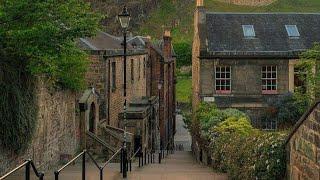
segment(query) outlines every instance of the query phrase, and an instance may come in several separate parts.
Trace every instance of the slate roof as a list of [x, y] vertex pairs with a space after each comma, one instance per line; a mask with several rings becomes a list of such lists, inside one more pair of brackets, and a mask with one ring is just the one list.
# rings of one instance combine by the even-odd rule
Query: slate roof
[[95, 37], [89, 38], [80, 38], [80, 46], [88, 50], [110, 50], [123, 49], [122, 44], [121, 46], [122, 41], [117, 37], [101, 31], [99, 31]]
[[[104, 52], [106, 56], [118, 56], [123, 55], [123, 45], [122, 47], [123, 38], [117, 37], [107, 33], [100, 31], [96, 34], [96, 36], [89, 38], [80, 38], [78, 42], [79, 47], [83, 49], [83, 50], [92, 51], [102, 51]], [[146, 54], [147, 52], [143, 49], [134, 49], [129, 42], [127, 45], [128, 55], [141, 54]]]
[[[212, 13], [206, 12], [206, 23], [200, 31], [201, 42], [206, 49], [200, 53], [203, 56], [246, 56], [256, 56], [260, 55], [267, 56], [271, 55], [280, 56], [287, 56], [289, 55], [296, 56], [297, 52], [305, 50], [310, 48], [314, 42], [320, 42], [320, 14], [302, 13]], [[300, 38], [289, 38], [285, 26], [286, 25], [296, 25], [300, 33]], [[242, 25], [253, 25], [256, 36], [255, 38], [244, 38]]]

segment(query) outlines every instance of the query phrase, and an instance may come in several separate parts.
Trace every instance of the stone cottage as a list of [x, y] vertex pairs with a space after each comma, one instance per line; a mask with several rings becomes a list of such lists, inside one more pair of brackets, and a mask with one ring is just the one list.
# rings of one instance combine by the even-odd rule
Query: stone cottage
[[159, 112], [159, 125], [161, 140], [161, 144], [162, 148], [166, 148], [167, 144], [169, 148], [174, 147], [175, 122], [176, 108], [176, 78], [175, 74], [176, 64], [176, 56], [173, 49], [172, 43], [172, 39], [170, 31], [166, 30], [163, 35], [162, 39], [151, 43], [150, 37], [146, 37], [136, 36], [129, 39], [128, 43], [132, 45], [136, 49], [146, 49], [148, 52], [147, 73], [147, 90], [148, 96], [155, 96], [159, 98], [159, 105], [160, 103]]
[[[90, 69], [86, 75], [87, 76], [88, 84], [96, 89], [100, 97], [100, 118], [98, 123], [101, 128], [107, 128], [112, 131], [116, 130], [120, 137], [123, 136], [123, 130], [128, 126], [128, 131], [136, 135], [135, 139], [140, 139], [139, 143], [135, 145], [137, 149], [141, 145], [146, 144], [147, 139], [140, 137], [148, 132], [144, 132], [144, 131], [148, 121], [156, 121], [156, 117], [157, 113], [151, 113], [152, 110], [157, 111], [157, 101], [152, 100], [153, 98], [147, 95], [147, 75], [146, 77], [147, 70], [148, 52], [144, 49], [134, 49], [128, 42], [128, 46], [126, 72], [127, 79], [126, 84], [126, 97], [124, 96], [123, 67], [124, 69], [123, 50], [123, 40], [120, 38], [101, 31], [94, 37], [90, 38], [81, 38], [79, 44], [83, 49], [89, 53], [90, 63]], [[148, 105], [143, 108], [146, 113], [142, 113], [143, 117], [141, 117], [141, 111], [132, 111], [133, 107], [130, 106], [139, 102], [144, 102], [146, 99], [153, 103], [146, 104]], [[126, 99], [128, 108], [124, 110], [124, 103]], [[137, 117], [136, 113], [140, 115], [139, 118], [133, 118], [129, 116]], [[122, 129], [122, 133], [118, 130]], [[124, 112], [126, 116], [124, 119]]]
[[205, 8], [202, 0], [198, 0], [194, 18], [194, 32], [192, 66], [193, 80], [193, 109], [195, 109], [200, 102], [215, 102], [219, 108], [237, 108], [247, 112], [250, 116], [254, 126], [264, 128], [260, 121], [262, 115], [268, 106], [268, 102], [282, 95], [293, 91], [295, 87], [299, 83], [295, 77], [295, 66], [300, 53], [305, 50], [311, 48], [314, 42], [320, 42], [320, 14], [316, 13], [231, 13], [207, 12]]
[[289, 135], [286, 142], [288, 155], [287, 162], [287, 173], [288, 179], [320, 179], [320, 101], [318, 101], [302, 116], [295, 126], [292, 131]]

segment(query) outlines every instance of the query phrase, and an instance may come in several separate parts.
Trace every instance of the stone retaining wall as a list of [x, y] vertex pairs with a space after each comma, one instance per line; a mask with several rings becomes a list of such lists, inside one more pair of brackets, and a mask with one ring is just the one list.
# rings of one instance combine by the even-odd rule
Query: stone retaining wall
[[30, 159], [34, 160], [36, 166], [42, 170], [46, 170], [59, 162], [61, 157], [66, 157], [74, 154], [78, 146], [79, 140], [79, 123], [76, 119], [76, 106], [77, 108], [76, 99], [76, 94], [69, 91], [59, 91], [47, 89], [44, 82], [39, 82], [36, 89], [37, 94], [39, 111], [38, 112], [37, 126], [32, 142], [24, 154], [17, 155], [11, 152], [6, 152], [2, 149], [0, 149], [0, 176], [24, 161], [26, 159]]
[[300, 119], [298, 123], [295, 127], [293, 132], [291, 133], [287, 142], [288, 158], [287, 167], [289, 179], [320, 179], [320, 101], [315, 106]]

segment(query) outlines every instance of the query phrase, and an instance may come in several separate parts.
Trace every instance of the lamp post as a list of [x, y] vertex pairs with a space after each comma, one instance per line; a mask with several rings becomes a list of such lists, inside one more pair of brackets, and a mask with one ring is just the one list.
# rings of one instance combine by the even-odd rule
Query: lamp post
[[127, 178], [127, 150], [126, 143], [127, 139], [126, 126], [126, 109], [127, 105], [126, 90], [126, 69], [127, 61], [126, 63], [127, 53], [127, 29], [129, 26], [130, 20], [131, 18], [126, 6], [124, 6], [121, 14], [118, 15], [118, 17], [121, 27], [123, 31], [123, 42], [124, 50], [123, 54], [124, 62], [124, 70], [123, 68], [124, 77], [123, 82], [124, 82], [123, 86], [124, 90], [124, 100], [125, 98], [124, 105], [124, 115], [123, 119], [124, 123], [124, 136], [123, 155], [123, 178]]
[[[159, 134], [160, 132], [160, 118], [161, 114], [160, 110], [161, 102], [160, 104], [161, 95], [161, 91], [163, 82], [160, 80], [159, 79], [158, 86], [158, 92], [159, 110], [158, 108], [159, 118], [158, 116], [159, 120]], [[161, 135], [160, 136], [160, 140], [159, 144], [160, 142], [159, 155], [159, 165], [161, 162], [161, 155], [162, 151], [161, 153], [162, 148], [162, 144]]]

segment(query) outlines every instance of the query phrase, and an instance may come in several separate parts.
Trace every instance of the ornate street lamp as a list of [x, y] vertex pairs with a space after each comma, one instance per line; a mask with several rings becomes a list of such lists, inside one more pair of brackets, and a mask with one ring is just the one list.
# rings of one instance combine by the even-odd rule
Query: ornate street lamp
[[124, 105], [124, 115], [123, 119], [124, 123], [124, 137], [123, 156], [123, 178], [126, 178], [127, 176], [127, 156], [126, 143], [127, 139], [126, 124], [127, 123], [126, 120], [127, 101], [126, 96], [126, 69], [127, 61], [126, 63], [127, 51], [127, 28], [129, 27], [130, 19], [131, 19], [130, 15], [127, 10], [127, 7], [125, 6], [124, 5], [122, 13], [118, 15], [118, 18], [123, 31], [123, 42], [124, 50], [123, 54], [124, 62], [124, 71], [123, 69], [124, 77], [124, 86], [123, 84], [124, 92], [124, 96], [125, 100]]

